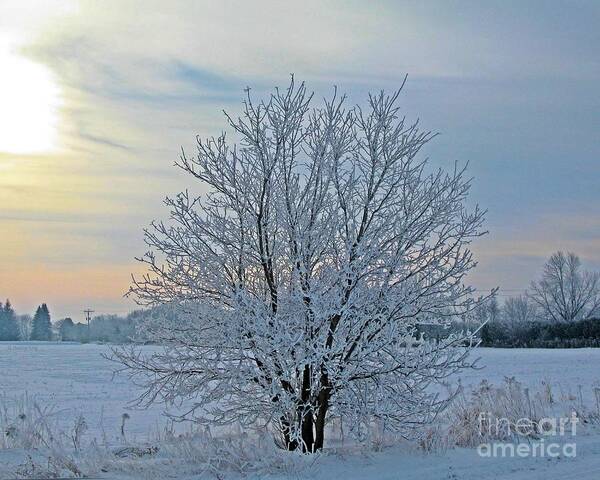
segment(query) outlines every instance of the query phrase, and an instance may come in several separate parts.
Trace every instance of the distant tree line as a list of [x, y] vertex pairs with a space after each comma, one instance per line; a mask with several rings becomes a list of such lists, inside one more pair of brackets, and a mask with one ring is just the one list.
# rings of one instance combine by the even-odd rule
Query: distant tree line
[[17, 315], [9, 299], [4, 304], [0, 303], [0, 341], [24, 341], [28, 340], [43, 341], [55, 340], [49, 309], [45, 303], [38, 307], [33, 317], [26, 315]]
[[480, 306], [478, 311], [474, 312], [473, 324], [482, 326], [480, 330], [482, 346], [507, 347], [553, 348], [600, 347], [600, 274], [583, 270], [579, 257], [573, 253], [558, 252], [553, 254], [545, 265], [540, 279], [532, 283], [529, 291], [522, 295], [508, 298], [500, 308], [496, 297]]
[[466, 330], [476, 333], [482, 346], [514, 348], [559, 348], [600, 347], [600, 273], [583, 270], [578, 256], [572, 253], [557, 252], [551, 256], [545, 265], [540, 279], [531, 283], [530, 289], [521, 295], [509, 297], [500, 305], [497, 296], [491, 296], [487, 301], [479, 303], [473, 310], [444, 326], [423, 324], [417, 327], [417, 332], [427, 338], [441, 340], [452, 333], [459, 333]]
[[520, 348], [567, 348], [600, 347], [600, 318], [591, 318], [567, 323], [550, 323], [542, 321], [533, 321], [516, 329], [508, 329], [499, 323], [486, 323], [481, 330], [481, 346]]
[[[501, 305], [494, 295], [485, 302], [478, 303], [474, 310], [456, 319], [449, 326], [437, 323], [417, 325], [417, 333], [427, 337], [442, 340], [450, 334], [469, 330], [477, 333], [482, 346], [496, 347], [555, 348], [600, 347], [600, 274], [583, 270], [579, 257], [572, 253], [558, 252], [552, 255], [544, 267], [541, 278], [531, 284], [530, 291], [518, 296], [510, 297]], [[23, 340], [116, 343], [145, 342], [145, 336], [153, 321], [157, 320], [164, 325], [175, 324], [178, 320], [178, 310], [165, 305], [145, 310], [134, 311], [125, 316], [113, 315], [100, 315], [93, 317], [89, 325], [75, 322], [70, 318], [64, 318], [53, 324], [47, 304], [40, 305], [33, 316], [16, 314], [8, 299], [3, 305], [0, 301], [0, 341], [16, 341]]]
[[92, 318], [90, 324], [82, 323], [77, 323], [68, 317], [52, 323], [49, 307], [44, 303], [37, 308], [33, 317], [29, 315], [17, 315], [9, 299], [4, 303], [0, 302], [0, 341], [51, 341], [117, 343], [126, 343], [132, 341], [136, 335], [137, 325], [153, 315], [158, 315], [160, 310], [135, 311], [125, 316], [111, 315], [99, 315]]

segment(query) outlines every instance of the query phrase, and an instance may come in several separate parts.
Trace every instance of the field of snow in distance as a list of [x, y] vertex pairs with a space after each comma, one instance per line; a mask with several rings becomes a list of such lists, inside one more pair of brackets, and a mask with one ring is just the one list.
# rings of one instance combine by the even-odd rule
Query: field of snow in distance
[[[155, 405], [146, 410], [133, 409], [128, 405], [140, 392], [124, 374], [113, 375], [116, 365], [102, 356], [110, 353], [110, 346], [91, 344], [28, 342], [0, 342], [0, 393], [7, 399], [15, 399], [23, 395], [34, 396], [42, 405], [54, 407], [60, 417], [70, 422], [81, 412], [85, 417], [89, 428], [88, 435], [100, 435], [102, 431], [110, 436], [117, 434], [120, 427], [122, 414], [126, 412], [131, 416], [126, 429], [132, 437], [143, 441], [145, 436], [163, 428], [166, 422], [162, 414], [166, 408], [162, 405]], [[494, 384], [498, 384], [506, 377], [512, 377], [533, 389], [540, 387], [543, 381], [551, 383], [555, 391], [577, 393], [580, 384], [589, 395], [593, 386], [600, 386], [600, 349], [501, 349], [479, 348], [472, 354], [479, 358], [478, 369], [461, 372], [460, 381], [464, 387], [475, 386], [485, 379]], [[460, 378], [453, 377], [450, 382], [455, 386]]]

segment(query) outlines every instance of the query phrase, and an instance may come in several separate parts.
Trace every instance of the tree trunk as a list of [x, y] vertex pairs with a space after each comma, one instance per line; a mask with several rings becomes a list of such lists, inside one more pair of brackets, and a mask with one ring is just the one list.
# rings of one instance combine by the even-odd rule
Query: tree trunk
[[293, 441], [290, 434], [291, 430], [289, 422], [286, 417], [281, 417], [281, 433], [282, 433], [285, 446], [289, 451], [295, 451], [298, 447], [298, 442], [294, 439]]
[[303, 415], [300, 413], [299, 427], [301, 435], [301, 441], [292, 438], [290, 425], [288, 421], [283, 419], [281, 420], [282, 426], [282, 433], [284, 438], [285, 446], [289, 451], [293, 451], [301, 449], [303, 453], [312, 453], [316, 451], [315, 442], [314, 419], [312, 413], [308, 412]]
[[313, 428], [314, 424], [313, 416], [311, 412], [308, 412], [302, 420], [301, 430], [302, 440], [302, 449], [304, 453], [314, 453], [315, 449], [315, 441]]
[[306, 365], [303, 369], [303, 377], [301, 399], [297, 408], [296, 415], [301, 441], [293, 439], [291, 434], [292, 430], [289, 421], [283, 417], [282, 421], [284, 440], [287, 449], [291, 451], [301, 449], [303, 453], [313, 453], [323, 448], [324, 442], [324, 432], [327, 412], [329, 407], [330, 388], [328, 376], [326, 372], [321, 374], [322, 387], [317, 398], [316, 405], [310, 401], [311, 385], [311, 371], [310, 366]]
[[322, 449], [324, 445], [324, 432], [326, 420], [326, 417], [329, 405], [329, 390], [323, 390], [319, 396], [319, 407], [315, 423], [315, 433], [314, 452]]
[[322, 368], [321, 379], [321, 389], [318, 396], [318, 407], [315, 425], [316, 434], [314, 447], [315, 451], [323, 449], [324, 444], [324, 432], [327, 413], [329, 406], [329, 400], [331, 392], [328, 375], [326, 370]]
[[305, 365], [303, 369], [303, 379], [301, 397], [302, 404], [300, 407], [298, 416], [301, 423], [300, 428], [302, 440], [302, 449], [304, 453], [310, 453], [314, 452], [314, 419], [313, 410], [309, 406], [311, 391], [311, 368], [309, 365]]

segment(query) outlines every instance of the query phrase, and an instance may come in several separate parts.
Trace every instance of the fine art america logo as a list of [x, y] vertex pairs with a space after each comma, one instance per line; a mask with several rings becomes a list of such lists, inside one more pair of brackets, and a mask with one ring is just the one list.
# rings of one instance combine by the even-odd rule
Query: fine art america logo
[[479, 435], [484, 439], [499, 439], [507, 441], [491, 441], [480, 444], [477, 448], [478, 456], [485, 457], [576, 457], [576, 444], [575, 440], [578, 417], [574, 411], [570, 417], [547, 417], [536, 420], [528, 418], [511, 419], [492, 416], [491, 412], [480, 412], [479, 417]]

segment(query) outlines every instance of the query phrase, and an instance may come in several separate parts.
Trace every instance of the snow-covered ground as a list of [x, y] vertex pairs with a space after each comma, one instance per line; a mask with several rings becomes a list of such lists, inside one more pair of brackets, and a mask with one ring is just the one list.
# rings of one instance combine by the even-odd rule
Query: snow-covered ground
[[[127, 424], [127, 432], [140, 439], [166, 425], [163, 416], [164, 406], [156, 405], [146, 410], [133, 409], [128, 405], [141, 392], [123, 374], [112, 375], [117, 366], [102, 355], [110, 355], [110, 347], [102, 345], [37, 342], [0, 342], [0, 394], [14, 399], [26, 394], [33, 396], [41, 403], [52, 406], [61, 412], [60, 418], [73, 419], [81, 412], [86, 418], [90, 434], [100, 435], [102, 429], [111, 436], [119, 431], [122, 413], [127, 412], [131, 417]], [[478, 369], [462, 372], [459, 378], [453, 378], [450, 383], [455, 384], [460, 380], [465, 387], [475, 386], [484, 379], [498, 384], [505, 377], [513, 377], [532, 388], [539, 387], [543, 381], [552, 383], [555, 391], [568, 391], [576, 395], [580, 386], [585, 386], [584, 394], [591, 396], [591, 386], [600, 386], [600, 349], [501, 349], [481, 348], [475, 351], [474, 356], [479, 358]]]
[[121, 417], [125, 412], [131, 417], [127, 423], [127, 430], [133, 437], [142, 438], [154, 433], [157, 428], [161, 428], [166, 424], [162, 414], [164, 407], [157, 405], [145, 410], [136, 410], [128, 407], [128, 403], [135, 399], [140, 392], [124, 375], [113, 375], [116, 365], [103, 356], [111, 354], [111, 346], [92, 344], [38, 342], [0, 342], [0, 395], [18, 401], [24, 394], [35, 398], [39, 404], [51, 407], [58, 412], [56, 416], [59, 422], [70, 422], [80, 414], [85, 416], [88, 427], [88, 434], [99, 436], [104, 432], [110, 437], [117, 434], [120, 429]]
[[[35, 398], [39, 404], [52, 406], [57, 413], [56, 418], [65, 425], [81, 414], [86, 418], [88, 438], [106, 438], [118, 440], [122, 415], [126, 411], [130, 416], [126, 428], [129, 442], [140, 442], [153, 438], [166, 424], [162, 406], [154, 406], [147, 410], [133, 410], [128, 405], [139, 392], [124, 375], [112, 376], [115, 365], [102, 356], [111, 352], [108, 346], [20, 342], [16, 343], [0, 343], [0, 390], [4, 404], [15, 401], [25, 395]], [[450, 479], [495, 478], [535, 479], [539, 478], [586, 479], [600, 478], [600, 436], [592, 429], [577, 437], [577, 457], [556, 459], [540, 458], [480, 458], [474, 449], [454, 449], [443, 452], [425, 454], [404, 446], [385, 450], [380, 453], [331, 455], [307, 462], [297, 475], [302, 478], [387, 479]], [[500, 385], [504, 377], [514, 377], [533, 391], [543, 387], [543, 382], [549, 383], [557, 396], [578, 396], [582, 391], [586, 402], [594, 403], [593, 388], [600, 386], [600, 349], [539, 350], [501, 349], [478, 349], [475, 354], [479, 358], [479, 369], [465, 372], [458, 378], [452, 378], [453, 385], [460, 381], [465, 388], [475, 386], [484, 380]], [[10, 458], [10, 452], [0, 451], [0, 464]], [[285, 473], [273, 474], [268, 478], [288, 478]], [[134, 474], [120, 473], [122, 478], [139, 478]], [[203, 478], [197, 474], [185, 478]]]
[[466, 387], [471, 387], [476, 385], [484, 379], [494, 383], [500, 382], [506, 377], [511, 377], [533, 389], [541, 387], [545, 383], [551, 384], [555, 392], [578, 394], [581, 386], [583, 394], [588, 401], [592, 401], [593, 387], [600, 387], [600, 349], [589, 348], [575, 349], [514, 349], [478, 348], [473, 354], [475, 358], [479, 358], [477, 370], [462, 371], [460, 375], [460, 381]]

